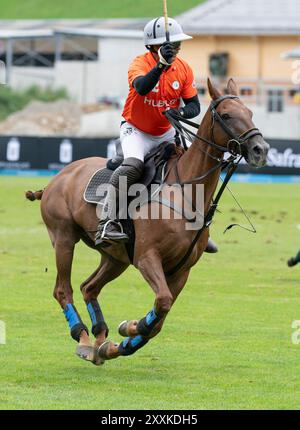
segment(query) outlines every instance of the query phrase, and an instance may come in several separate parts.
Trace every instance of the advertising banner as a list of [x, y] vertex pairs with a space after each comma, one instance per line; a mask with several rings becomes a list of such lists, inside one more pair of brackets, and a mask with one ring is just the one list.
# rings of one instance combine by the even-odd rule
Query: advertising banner
[[[45, 137], [0, 136], [0, 170], [45, 170], [58, 171], [71, 162], [80, 159], [97, 156], [108, 158], [112, 157], [115, 153], [115, 145], [116, 139], [87, 138]], [[300, 175], [300, 141], [292, 140], [283, 140], [267, 139], [271, 146], [268, 157], [268, 165], [259, 169], [249, 167], [243, 159], [237, 171], [239, 173], [289, 175]]]

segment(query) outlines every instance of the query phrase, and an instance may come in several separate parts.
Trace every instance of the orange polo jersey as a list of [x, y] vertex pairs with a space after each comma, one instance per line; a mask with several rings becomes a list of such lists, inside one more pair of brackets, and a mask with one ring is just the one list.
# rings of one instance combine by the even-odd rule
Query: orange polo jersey
[[133, 87], [133, 82], [136, 77], [146, 75], [157, 63], [151, 53], [148, 52], [143, 55], [136, 57], [130, 65], [128, 72], [128, 78], [130, 90], [126, 100], [122, 115], [126, 121], [132, 124], [143, 132], [156, 136], [161, 135], [167, 131], [171, 127], [170, 123], [162, 113], [168, 108], [178, 108], [180, 105], [180, 98], [188, 99], [197, 95], [193, 73], [191, 67], [183, 60], [177, 57], [170, 67], [161, 74], [159, 81], [153, 90], [144, 96], [139, 95]]

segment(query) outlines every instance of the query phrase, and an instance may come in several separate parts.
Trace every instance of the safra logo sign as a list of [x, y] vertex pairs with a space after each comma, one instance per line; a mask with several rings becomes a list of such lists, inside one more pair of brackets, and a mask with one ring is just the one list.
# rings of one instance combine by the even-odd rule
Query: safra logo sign
[[292, 148], [287, 148], [282, 152], [278, 151], [276, 148], [272, 148], [269, 150], [268, 157], [268, 166], [281, 167], [296, 168], [300, 168], [300, 154], [296, 154], [294, 153]]

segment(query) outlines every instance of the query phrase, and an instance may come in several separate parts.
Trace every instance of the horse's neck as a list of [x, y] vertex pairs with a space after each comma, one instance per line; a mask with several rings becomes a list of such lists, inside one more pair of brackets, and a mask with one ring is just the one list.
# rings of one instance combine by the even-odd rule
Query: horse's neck
[[[187, 182], [197, 177], [200, 177], [204, 175], [216, 166], [218, 162], [215, 158], [223, 156], [212, 147], [199, 139], [195, 139], [192, 144], [186, 152], [180, 159], [178, 162], [178, 170], [179, 176], [182, 182]], [[211, 201], [215, 190], [217, 186], [221, 170], [222, 169], [218, 168], [198, 182], [204, 185], [205, 210], [209, 207]], [[210, 127], [206, 125], [207, 121], [203, 120], [198, 131], [197, 135], [211, 141], [210, 131]]]

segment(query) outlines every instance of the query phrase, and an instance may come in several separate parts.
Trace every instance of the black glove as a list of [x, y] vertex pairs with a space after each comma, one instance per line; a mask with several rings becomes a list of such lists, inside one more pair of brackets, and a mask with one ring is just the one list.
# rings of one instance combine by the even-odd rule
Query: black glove
[[160, 48], [158, 52], [159, 57], [160, 61], [162, 64], [167, 66], [173, 64], [171, 63], [175, 60], [176, 54], [172, 45], [170, 42], [164, 42], [162, 46]]
[[163, 114], [169, 113], [167, 114], [169, 115], [175, 119], [179, 119], [184, 117], [184, 112], [183, 108], [178, 108], [180, 109], [170, 109], [163, 112]]

